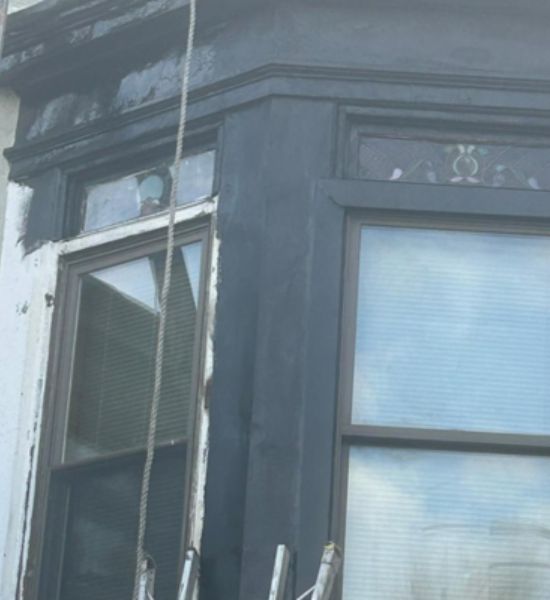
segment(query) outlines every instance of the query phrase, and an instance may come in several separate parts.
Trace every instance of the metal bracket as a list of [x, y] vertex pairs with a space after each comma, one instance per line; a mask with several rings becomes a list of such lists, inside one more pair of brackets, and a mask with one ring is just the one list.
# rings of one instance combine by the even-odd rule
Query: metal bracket
[[199, 572], [199, 558], [195, 549], [192, 548], [187, 551], [183, 569], [178, 593], [177, 600], [191, 600], [193, 599], [197, 584]]
[[270, 591], [269, 596], [269, 600], [285, 600], [285, 593], [287, 588], [287, 584], [290, 561], [290, 553], [288, 549], [285, 545], [279, 545], [277, 547]]

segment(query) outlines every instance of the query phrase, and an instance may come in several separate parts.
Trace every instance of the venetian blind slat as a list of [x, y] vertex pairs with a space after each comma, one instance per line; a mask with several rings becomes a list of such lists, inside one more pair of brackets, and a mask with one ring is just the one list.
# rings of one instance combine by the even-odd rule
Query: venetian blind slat
[[[165, 255], [160, 253], [85, 275], [82, 279], [81, 297], [65, 458], [68, 462], [144, 446], [153, 387], [155, 353], [159, 313], [159, 299]], [[157, 442], [186, 438], [188, 434], [192, 412], [191, 394], [200, 267], [200, 243], [180, 248], [175, 255], [171, 294], [169, 300], [162, 390], [160, 403]], [[199, 246], [199, 251], [190, 251], [190, 246]]]

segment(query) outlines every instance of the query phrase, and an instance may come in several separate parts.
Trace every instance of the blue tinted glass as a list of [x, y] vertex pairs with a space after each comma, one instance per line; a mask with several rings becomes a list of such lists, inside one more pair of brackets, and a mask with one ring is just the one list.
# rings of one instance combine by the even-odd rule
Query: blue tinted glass
[[550, 433], [550, 238], [544, 236], [368, 226], [362, 230], [352, 419], [353, 423], [503, 432]]
[[[82, 231], [89, 231], [111, 226], [115, 224], [164, 211], [168, 208], [174, 172], [173, 166], [166, 162], [144, 170], [100, 182], [91, 183], [85, 187]], [[190, 155], [182, 159], [180, 166], [177, 205], [183, 205], [202, 200], [210, 196], [213, 191], [215, 151], [211, 150]]]
[[550, 459], [540, 457], [372, 448], [351, 448], [350, 456], [344, 576], [344, 600], [542, 600], [548, 598], [550, 587]]

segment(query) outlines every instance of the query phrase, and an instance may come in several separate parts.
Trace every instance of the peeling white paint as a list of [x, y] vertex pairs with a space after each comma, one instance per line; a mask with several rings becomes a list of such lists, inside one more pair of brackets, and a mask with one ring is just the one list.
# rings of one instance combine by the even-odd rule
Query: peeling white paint
[[12, 145], [14, 141], [19, 107], [19, 99], [13, 92], [5, 88], [0, 88], [0, 246], [2, 239], [4, 209], [6, 200], [9, 166], [7, 161], [3, 156], [3, 151]]
[[217, 299], [220, 241], [217, 235], [217, 229], [216, 212], [214, 211], [211, 221], [211, 234], [209, 254], [210, 264], [206, 302], [205, 321], [203, 343], [204, 350], [200, 384], [199, 385], [195, 443], [195, 457], [191, 485], [189, 524], [189, 544], [200, 553], [205, 511], [204, 503], [209, 446], [209, 390], [212, 380], [214, 364], [214, 333]]
[[[5, 233], [0, 264], [0, 309], [2, 316], [2, 343], [0, 350], [0, 482], [0, 598], [15, 599], [18, 587], [22, 591], [23, 581], [18, 581], [20, 564], [26, 564], [34, 496], [35, 472], [46, 380], [53, 311], [52, 303], [47, 297], [55, 297], [59, 259], [70, 254], [119, 240], [126, 239], [167, 227], [169, 215], [161, 214], [79, 236], [71, 240], [45, 244], [27, 255], [20, 241], [24, 229], [26, 213], [32, 196], [32, 190], [12, 183], [8, 189]], [[206, 404], [207, 387], [212, 375], [213, 363], [213, 334], [217, 289], [219, 241], [216, 236], [215, 219], [217, 199], [210, 199], [198, 203], [179, 207], [176, 214], [176, 223], [188, 222], [207, 216], [211, 219], [210, 261], [211, 268], [207, 292], [202, 375], [200, 385], [196, 440], [196, 460], [193, 469], [189, 524], [191, 544], [199, 549], [204, 517], [204, 495], [208, 449], [208, 408]]]
[[30, 460], [37, 443], [37, 433], [41, 412], [48, 357], [49, 341], [53, 308], [47, 305], [45, 294], [55, 294], [57, 257], [53, 244], [47, 244], [27, 256], [19, 239], [24, 227], [26, 212], [32, 193], [30, 189], [11, 183], [8, 188], [4, 238], [0, 266], [0, 313], [2, 317], [2, 343], [0, 347], [0, 448], [0, 481], [4, 482], [0, 489], [0, 541], [2, 552], [0, 567], [0, 598], [15, 598], [21, 549], [25, 547], [29, 530], [27, 525], [30, 513], [26, 506], [29, 481], [32, 495], [35, 461]]
[[[168, 213], [164, 212], [132, 221], [124, 224], [115, 225], [107, 228], [82, 234], [72, 239], [59, 243], [59, 252], [64, 255], [96, 247], [102, 244], [110, 243], [151, 232], [168, 226]], [[177, 224], [212, 215], [216, 208], [216, 199], [208, 199], [198, 202], [181, 206], [177, 208], [175, 220]]]

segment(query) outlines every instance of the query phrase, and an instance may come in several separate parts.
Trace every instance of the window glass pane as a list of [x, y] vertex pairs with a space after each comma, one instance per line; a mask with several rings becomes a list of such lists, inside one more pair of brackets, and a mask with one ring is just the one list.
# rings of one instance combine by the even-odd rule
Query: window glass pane
[[494, 600], [544, 600], [550, 589], [550, 459], [538, 457], [392, 449], [352, 448], [350, 454], [344, 577], [344, 600], [458, 600], [471, 599]]
[[358, 177], [366, 179], [411, 182], [418, 183], [472, 186], [503, 187], [521, 189], [550, 190], [549, 149], [546, 147], [527, 147], [472, 141], [427, 140], [395, 137], [379, 137], [374, 134], [361, 134], [359, 138], [358, 153]]
[[[200, 200], [211, 196], [213, 188], [214, 173], [215, 151], [210, 151], [188, 156], [182, 159], [179, 175], [178, 194], [178, 204], [185, 204]], [[171, 174], [173, 177], [174, 168], [170, 167]]]
[[[139, 504], [142, 470], [139, 466], [114, 467], [110, 466], [104, 470], [88, 475], [79, 475], [71, 486], [70, 502], [60, 600], [112, 600], [131, 599], [135, 568]], [[177, 591], [185, 481], [185, 457], [183, 451], [179, 457], [156, 457], [152, 475], [145, 548], [156, 564], [155, 591], [155, 600], [174, 600]]]
[[368, 226], [362, 230], [358, 300], [352, 419], [353, 423], [540, 434], [550, 433], [550, 250], [550, 238], [541, 236]]
[[[80, 306], [65, 459], [69, 461], [144, 446], [154, 380], [154, 358], [159, 315], [159, 301], [165, 257], [165, 252], [156, 254], [90, 273], [82, 277]], [[191, 392], [201, 255], [201, 242], [176, 249], [166, 332], [163, 380], [157, 435], [158, 442], [184, 438], [189, 430], [192, 411]]]
[[[82, 231], [88, 231], [98, 229], [121, 222], [162, 211], [168, 207], [174, 169], [168, 161], [155, 167], [122, 177], [91, 184], [85, 187], [83, 208], [84, 216]], [[181, 163], [178, 193], [178, 204], [181, 205], [197, 201], [210, 196], [213, 189], [215, 151], [211, 150], [185, 157]]]

